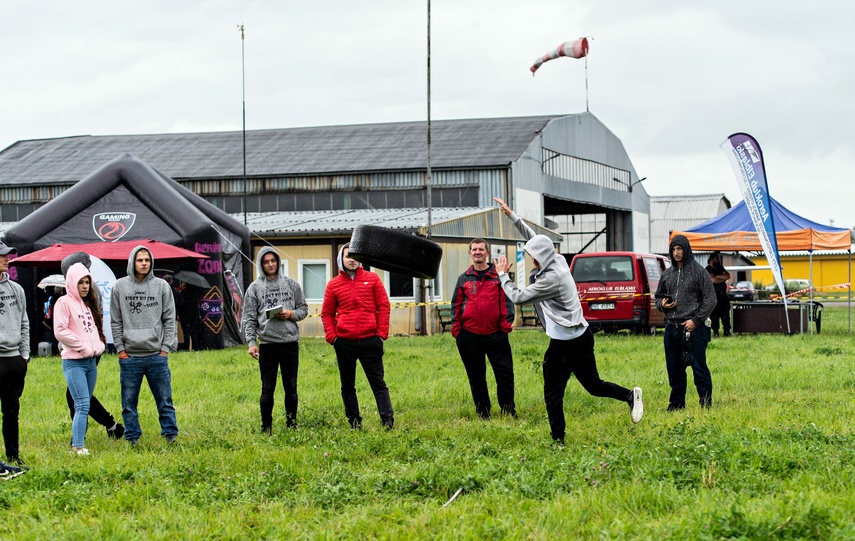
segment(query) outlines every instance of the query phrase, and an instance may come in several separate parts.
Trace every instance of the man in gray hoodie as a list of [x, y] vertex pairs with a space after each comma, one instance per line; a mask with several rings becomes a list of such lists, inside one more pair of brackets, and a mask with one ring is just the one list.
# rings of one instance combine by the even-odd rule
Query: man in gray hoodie
[[594, 351], [594, 338], [583, 315], [575, 282], [564, 257], [555, 251], [552, 241], [544, 235], [538, 235], [499, 198], [494, 198], [527, 241], [523, 249], [532, 258], [534, 267], [529, 276], [529, 287], [522, 289], [515, 287], [508, 274], [511, 266], [506, 257], [500, 255], [496, 264], [502, 286], [507, 296], [516, 304], [533, 303], [550, 342], [543, 361], [544, 395], [552, 438], [563, 444], [565, 435], [565, 419], [563, 409], [563, 397], [570, 377], [573, 373], [582, 386], [593, 396], [610, 398], [627, 403], [630, 408], [632, 423], [639, 423], [643, 415], [642, 392], [641, 387], [635, 387], [632, 391], [619, 385], [602, 380], [598, 373]]
[[15, 465], [0, 463], [0, 477], [5, 478], [13, 477], [25, 471], [19, 455], [19, 421], [20, 399], [23, 392], [30, 354], [29, 322], [26, 309], [26, 301], [23, 288], [11, 280], [8, 272], [10, 259], [9, 254], [17, 254], [16, 250], [0, 241], [0, 410], [2, 410], [2, 430], [7, 460]]
[[711, 339], [711, 329], [705, 324], [717, 303], [715, 289], [709, 274], [703, 266], [695, 260], [687, 236], [675, 235], [669, 246], [669, 253], [672, 265], [663, 274], [655, 293], [656, 307], [665, 313], [666, 325], [664, 339], [666, 366], [671, 390], [668, 411], [685, 409], [685, 398], [687, 387], [686, 367], [691, 365], [701, 407], [709, 408], [712, 404], [712, 379], [706, 360], [706, 348]]
[[137, 411], [140, 390], [143, 378], [147, 379], [156, 403], [162, 435], [171, 444], [179, 433], [172, 399], [171, 374], [168, 362], [168, 352], [176, 344], [176, 324], [174, 303], [171, 288], [164, 280], [155, 276], [152, 270], [154, 266], [153, 255], [143, 246], [137, 246], [130, 253], [127, 266], [128, 275], [115, 281], [111, 296], [111, 326], [114, 343], [118, 352], [125, 438], [132, 445], [136, 445], [142, 434]]
[[260, 401], [262, 432], [268, 434], [272, 433], [272, 418], [277, 380], [280, 369], [285, 395], [286, 424], [287, 428], [295, 428], [298, 405], [297, 382], [299, 359], [298, 341], [300, 337], [299, 322], [308, 316], [308, 307], [302, 289], [298, 282], [282, 274], [280, 256], [273, 248], [265, 247], [259, 251], [256, 260], [257, 278], [247, 289], [244, 300], [242, 322], [250, 356], [258, 360], [262, 386]]

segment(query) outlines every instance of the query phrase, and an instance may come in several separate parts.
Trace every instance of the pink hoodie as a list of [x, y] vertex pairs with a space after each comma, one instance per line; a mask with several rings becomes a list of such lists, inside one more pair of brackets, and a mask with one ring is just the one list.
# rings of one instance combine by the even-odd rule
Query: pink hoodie
[[[66, 294], [59, 298], [54, 309], [54, 329], [56, 338], [63, 344], [61, 355], [63, 359], [84, 359], [100, 355], [105, 349], [105, 345], [100, 339], [91, 311], [81, 298], [77, 287], [80, 280], [88, 275], [92, 279], [89, 271], [82, 263], [76, 263], [69, 268], [66, 277]], [[94, 294], [94, 288], [90, 288], [90, 295]]]

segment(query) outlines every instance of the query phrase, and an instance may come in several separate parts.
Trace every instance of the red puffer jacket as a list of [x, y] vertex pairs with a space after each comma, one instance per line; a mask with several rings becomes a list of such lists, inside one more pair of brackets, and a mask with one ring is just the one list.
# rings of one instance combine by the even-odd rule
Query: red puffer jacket
[[491, 264], [483, 279], [479, 279], [473, 265], [459, 277], [452, 298], [452, 322], [451, 335], [456, 338], [462, 329], [477, 335], [488, 335], [500, 331], [506, 333], [511, 332], [515, 314], [513, 303], [506, 296], [501, 286], [495, 266]]
[[321, 314], [326, 340], [331, 345], [338, 336], [348, 340], [361, 340], [377, 336], [384, 340], [388, 339], [390, 316], [390, 304], [387, 293], [379, 276], [360, 267], [352, 280], [346, 272], [342, 271], [327, 284]]

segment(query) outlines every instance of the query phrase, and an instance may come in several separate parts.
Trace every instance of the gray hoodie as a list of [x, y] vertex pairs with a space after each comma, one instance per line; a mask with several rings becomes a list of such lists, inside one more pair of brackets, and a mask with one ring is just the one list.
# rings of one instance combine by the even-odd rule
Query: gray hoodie
[[[669, 255], [672, 264], [663, 274], [656, 291], [655, 296], [657, 309], [664, 312], [667, 321], [677, 321], [681, 323], [691, 318], [697, 328], [701, 328], [716, 306], [717, 301], [713, 284], [709, 274], [703, 266], [694, 259], [692, 250], [688, 239], [683, 235], [675, 235], [669, 246]], [[676, 245], [683, 248], [682, 266], [680, 267], [673, 256], [673, 249]], [[662, 302], [667, 295], [676, 300], [676, 306], [669, 310], [662, 309]]]
[[512, 212], [509, 217], [520, 232], [528, 240], [524, 247], [525, 251], [539, 263], [540, 269], [533, 269], [529, 275], [529, 286], [524, 289], [516, 288], [507, 273], [502, 273], [499, 277], [506, 295], [516, 304], [533, 303], [542, 323], [545, 316], [564, 328], [587, 327], [588, 323], [584, 318], [575, 282], [564, 257], [556, 252], [552, 242], [546, 235], [538, 235], [518, 216]]
[[[256, 258], [257, 279], [251, 283], [245, 294], [242, 321], [246, 340], [249, 346], [258, 345], [259, 341], [263, 343], [284, 343], [297, 341], [300, 337], [299, 322], [308, 316], [308, 307], [301, 287], [298, 282], [282, 274], [282, 265], [278, 254], [273, 248], [264, 247], [259, 252]], [[266, 253], [273, 253], [277, 259], [279, 272], [276, 278], [272, 280], [265, 275], [261, 262]], [[268, 319], [266, 310], [281, 305], [283, 310], [293, 311], [292, 319], [282, 320], [274, 318]]]
[[150, 269], [141, 282], [135, 278], [134, 261], [138, 251], [148, 248], [141, 245], [134, 248], [129, 255], [127, 269], [128, 275], [115, 281], [111, 296], [111, 326], [114, 344], [118, 352], [126, 351], [129, 356], [143, 357], [157, 354], [161, 351], [171, 351], [177, 342], [174, 299], [171, 288], [163, 279], [154, 276], [153, 271], [155, 264], [153, 254]]
[[26, 307], [25, 293], [20, 285], [10, 279], [8, 273], [3, 272], [0, 276], [0, 357], [13, 357], [19, 355], [25, 359], [29, 359], [30, 355], [29, 328], [29, 322]]

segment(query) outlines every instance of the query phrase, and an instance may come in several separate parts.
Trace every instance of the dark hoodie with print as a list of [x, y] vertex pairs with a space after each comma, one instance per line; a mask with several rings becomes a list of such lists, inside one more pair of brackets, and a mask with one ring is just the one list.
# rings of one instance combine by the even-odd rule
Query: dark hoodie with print
[[[714, 309], [717, 301], [713, 284], [709, 274], [703, 266], [694, 259], [692, 250], [688, 240], [684, 235], [675, 235], [669, 246], [669, 255], [672, 266], [665, 270], [658, 286], [655, 296], [657, 309], [665, 313], [666, 320], [683, 322], [691, 318], [696, 327], [702, 327]], [[680, 246], [683, 250], [682, 265], [678, 264], [673, 255], [674, 246]], [[671, 309], [663, 309], [662, 302], [667, 296], [675, 300], [676, 306]]]

